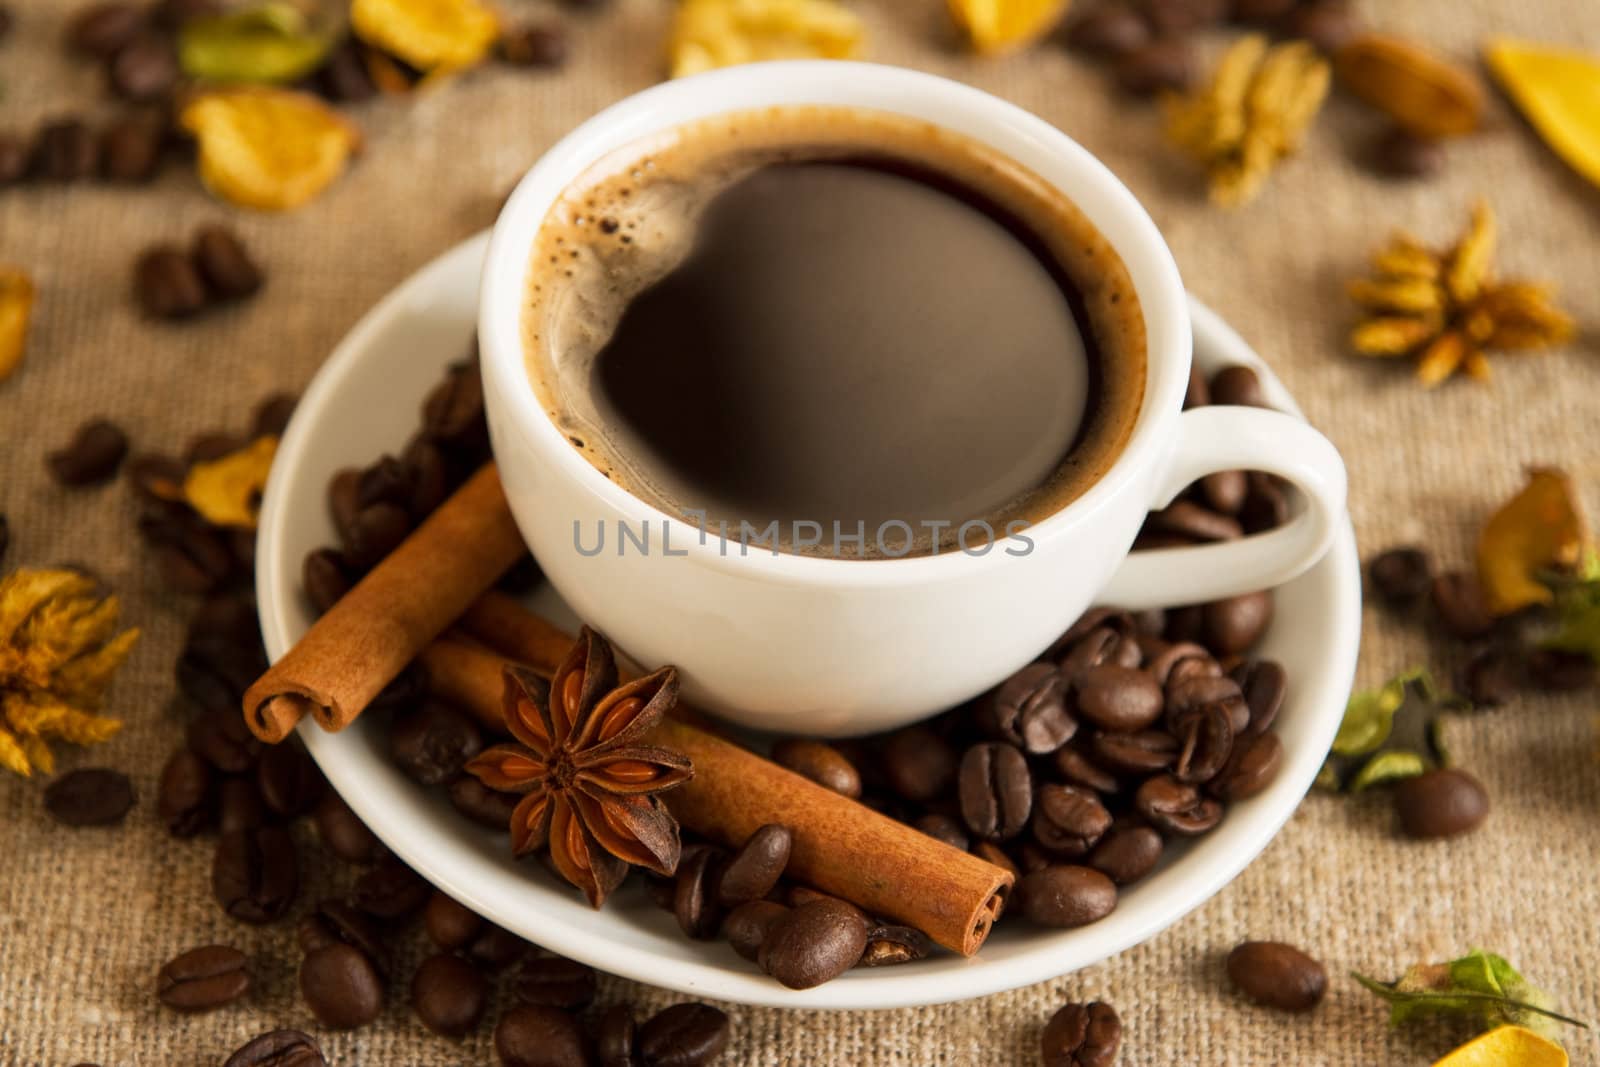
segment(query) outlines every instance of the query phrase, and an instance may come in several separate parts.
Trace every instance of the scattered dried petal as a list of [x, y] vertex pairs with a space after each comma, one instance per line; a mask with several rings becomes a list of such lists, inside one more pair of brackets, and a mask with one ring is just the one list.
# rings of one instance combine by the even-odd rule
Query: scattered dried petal
[[982, 54], [991, 55], [1013, 50], [1035, 41], [1057, 25], [1068, 8], [1070, 0], [948, 0], [949, 9], [958, 26], [964, 31], [976, 51]]
[[831, 0], [685, 0], [678, 8], [669, 42], [670, 76], [680, 77], [711, 69], [764, 60], [807, 58], [848, 59], [860, 53], [864, 37], [863, 25], [855, 14]]
[[278, 444], [277, 436], [266, 435], [247, 446], [213, 461], [194, 463], [185, 479], [183, 489], [185, 500], [211, 525], [255, 528], [261, 499]]
[[473, 66], [485, 57], [499, 36], [499, 23], [491, 10], [476, 0], [353, 0], [350, 9], [351, 28], [364, 42], [397, 57], [418, 70], [443, 73]]
[[0, 382], [6, 380], [20, 365], [25, 352], [27, 334], [35, 292], [33, 284], [29, 276], [18, 268], [0, 266]]
[[313, 28], [302, 9], [284, 0], [269, 0], [258, 5], [221, 14], [196, 16], [185, 21], [179, 30], [178, 43], [179, 62], [185, 74], [192, 78], [228, 83], [289, 84], [312, 73], [324, 62], [334, 43], [334, 34], [327, 28]]
[[1546, 142], [1560, 157], [1591, 182], [1600, 186], [1600, 80], [1600, 57], [1500, 37], [1489, 40], [1484, 56], [1493, 76]]
[[1334, 63], [1341, 82], [1358, 97], [1389, 115], [1406, 130], [1420, 137], [1441, 138], [1468, 134], [1478, 127], [1483, 107], [1483, 92], [1476, 78], [1469, 72], [1403, 38], [1367, 32], [1351, 40], [1336, 51]]
[[289, 210], [310, 201], [343, 172], [360, 139], [354, 127], [317, 97], [288, 90], [261, 87], [205, 92], [192, 99], [181, 111], [180, 124], [198, 138], [200, 178], [213, 193], [238, 205], [265, 210]]
[[1530, 470], [1528, 484], [1490, 517], [1480, 535], [1477, 551], [1478, 572], [1491, 613], [1504, 616], [1536, 604], [1551, 604], [1555, 595], [1539, 576], [1550, 569], [1568, 570], [1577, 567], [1589, 542], [1589, 530], [1569, 475], [1552, 467]]

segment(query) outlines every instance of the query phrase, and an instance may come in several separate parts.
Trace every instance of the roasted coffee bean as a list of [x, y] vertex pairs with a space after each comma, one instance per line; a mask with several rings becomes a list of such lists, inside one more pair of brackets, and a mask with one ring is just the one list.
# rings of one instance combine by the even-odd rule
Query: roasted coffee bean
[[1371, 168], [1382, 176], [1399, 179], [1411, 179], [1431, 177], [1443, 168], [1445, 160], [1444, 148], [1438, 140], [1418, 136], [1399, 126], [1394, 126], [1382, 132], [1372, 141], [1366, 152], [1366, 159]]
[[1115, 774], [1146, 774], [1161, 771], [1171, 766], [1178, 756], [1178, 743], [1172, 735], [1160, 730], [1145, 730], [1132, 733], [1096, 733], [1089, 739], [1089, 756], [1096, 764]]
[[1433, 581], [1431, 558], [1424, 549], [1412, 545], [1387, 550], [1374, 557], [1368, 564], [1368, 573], [1372, 590], [1382, 602], [1392, 607], [1407, 608], [1419, 603], [1428, 593]]
[[796, 908], [773, 925], [759, 951], [758, 961], [763, 970], [789, 988], [806, 989], [825, 983], [855, 966], [864, 952], [870, 925], [859, 909], [842, 901], [825, 898], [811, 901]]
[[1218, 472], [1204, 477], [1199, 483], [1201, 496], [1212, 511], [1235, 517], [1242, 509], [1249, 490], [1248, 476], [1242, 469]]
[[153, 178], [160, 169], [166, 141], [166, 131], [160, 119], [142, 112], [118, 117], [102, 131], [98, 150], [101, 172], [109, 180], [121, 182], [144, 182]]
[[494, 1045], [501, 1067], [587, 1067], [591, 1064], [590, 1043], [576, 1017], [558, 1008], [522, 1005], [504, 1013], [494, 1031]]
[[21, 182], [28, 176], [31, 164], [31, 145], [21, 137], [5, 133], [0, 133], [0, 188]]
[[1283, 752], [1282, 744], [1275, 733], [1263, 733], [1258, 735], [1237, 739], [1227, 764], [1210, 782], [1209, 789], [1215, 795], [1226, 800], [1238, 800], [1258, 794], [1274, 781], [1282, 764]]
[[570, 50], [568, 37], [559, 25], [553, 22], [537, 22], [507, 27], [502, 32], [499, 43], [501, 59], [513, 65], [526, 67], [555, 68], [561, 66], [567, 58]]
[[596, 1025], [595, 1044], [596, 1067], [637, 1067], [638, 1063], [636, 1051], [636, 1028], [632, 1008], [625, 1004], [616, 1004], [605, 1011]]
[[1326, 974], [1322, 964], [1294, 946], [1278, 942], [1248, 941], [1239, 945], [1228, 954], [1226, 966], [1229, 978], [1245, 994], [1259, 1003], [1289, 1012], [1306, 1012], [1320, 1003], [1326, 989]]
[[726, 1049], [731, 1028], [728, 1016], [720, 1010], [703, 1003], [691, 1002], [673, 1005], [660, 1012], [639, 1027], [636, 1042], [638, 1054], [645, 1067], [700, 1067], [715, 1060]]
[[980, 839], [974, 842], [970, 849], [971, 853], [984, 861], [1009, 872], [1014, 876], [1020, 875], [1021, 871], [1018, 865], [1007, 852], [996, 843]]
[[1275, 600], [1270, 590], [1239, 595], [1208, 603], [1202, 606], [1205, 643], [1216, 656], [1226, 656], [1245, 652], [1257, 642], [1270, 624], [1273, 617]]
[[1166, 712], [1169, 725], [1207, 705], [1220, 704], [1227, 711], [1229, 724], [1235, 734], [1248, 731], [1251, 713], [1239, 684], [1231, 678], [1221, 675], [1193, 674], [1177, 678], [1176, 673], [1166, 688]]
[[226, 634], [198, 634], [187, 641], [175, 666], [175, 679], [181, 692], [211, 720], [206, 726], [207, 736], [195, 738], [205, 743], [196, 749], [227, 773], [241, 773], [253, 764], [259, 753], [259, 746], [242, 740], [225, 718], [242, 719], [239, 713], [241, 697], [266, 664], [258, 647], [241, 645]]
[[1289, 37], [1309, 41], [1326, 55], [1333, 55], [1359, 32], [1360, 27], [1346, 0], [1309, 0], [1288, 13], [1282, 24], [1282, 32]]
[[336, 103], [355, 103], [367, 100], [376, 94], [377, 90], [368, 71], [361, 46], [353, 38], [346, 38], [333, 48], [323, 66], [315, 75], [315, 87], [324, 96]]
[[75, 487], [100, 484], [114, 477], [128, 450], [128, 436], [117, 426], [108, 420], [96, 419], [82, 424], [66, 447], [48, 454], [48, 466], [56, 481], [65, 486]]
[[1172, 769], [1172, 776], [1183, 783], [1203, 784], [1212, 780], [1221, 772], [1232, 752], [1234, 733], [1230, 720], [1229, 705], [1222, 703], [1213, 703], [1173, 717], [1168, 728], [1179, 741], [1179, 752]]
[[869, 931], [865, 950], [858, 965], [868, 967], [891, 966], [925, 959], [932, 952], [932, 941], [920, 931], [908, 926], [889, 924], [879, 924]]
[[385, 953], [385, 935], [375, 921], [349, 904], [336, 899], [326, 899], [320, 902], [301, 924], [299, 936], [302, 949], [308, 952], [319, 946], [337, 942], [347, 944], [363, 953], [381, 973]]
[[1540, 689], [1555, 692], [1572, 692], [1594, 687], [1597, 679], [1596, 664], [1586, 652], [1539, 648], [1529, 652], [1526, 665], [1528, 680]]
[[1111, 913], [1117, 903], [1117, 888], [1110, 878], [1094, 868], [1072, 865], [1050, 866], [1027, 874], [1017, 881], [1011, 903], [1025, 917], [1036, 924], [1062, 928], [1078, 927], [1093, 922]]
[[211, 592], [233, 575], [236, 563], [228, 545], [198, 518], [180, 514], [146, 515], [138, 521], [140, 534], [151, 546], [164, 579], [176, 591], [202, 595]]
[[964, 825], [957, 819], [951, 816], [939, 813], [929, 813], [918, 818], [912, 825], [921, 832], [941, 841], [961, 851], [967, 851], [970, 842]]
[[211, 801], [212, 775], [209, 765], [187, 747], [177, 749], [164, 765], [158, 784], [157, 804], [158, 814], [172, 836], [191, 837], [208, 827], [213, 814]]
[[884, 742], [882, 756], [882, 769], [889, 786], [901, 797], [914, 803], [925, 803], [944, 792], [956, 776], [957, 755], [948, 742], [924, 726], [912, 726], [890, 735]]
[[1269, 407], [1260, 378], [1253, 368], [1243, 365], [1232, 365], [1219, 370], [1209, 381], [1212, 404], [1242, 406]]
[[1086, 1004], [1068, 1004], [1059, 1009], [1047, 1023], [1042, 1038], [1042, 1058], [1044, 1067], [1113, 1067], [1122, 1037], [1122, 1023], [1114, 1007], [1101, 1001]]
[[174, 457], [151, 453], [134, 454], [126, 461], [123, 470], [134, 490], [146, 501], [159, 504], [182, 500], [183, 483], [187, 474], [187, 465]]
[[525, 1004], [557, 1007], [569, 1010], [581, 1010], [593, 1000], [596, 990], [596, 975], [593, 969], [575, 961], [556, 956], [527, 959], [512, 982], [512, 989], [518, 1000]]
[[1095, 628], [1067, 646], [1064, 654], [1058, 660], [1059, 671], [1065, 680], [1075, 686], [1088, 669], [1103, 665], [1114, 665], [1132, 669], [1139, 666], [1143, 656], [1137, 640], [1133, 635], [1113, 626], [1102, 625]]
[[345, 547], [346, 556], [354, 567], [362, 572], [379, 563], [404, 541], [411, 531], [411, 520], [407, 511], [398, 504], [379, 503], [371, 506], [359, 508], [350, 531], [350, 541]]
[[268, 826], [253, 830], [230, 833], [219, 838], [212, 870], [212, 891], [223, 910], [236, 919], [255, 924], [264, 924], [282, 917], [292, 905], [299, 888], [298, 858], [292, 838], [283, 829]]
[[135, 265], [135, 295], [146, 316], [159, 319], [177, 319], [195, 314], [205, 307], [208, 299], [204, 282], [194, 263], [184, 251], [175, 247], [159, 246], [141, 254]]
[[282, 1029], [262, 1034], [237, 1050], [228, 1058], [223, 1067], [327, 1067], [327, 1062], [318, 1046], [310, 1036], [298, 1030]]
[[190, 749], [206, 761], [212, 767], [225, 774], [242, 774], [253, 769], [261, 752], [261, 744], [244, 724], [235, 700], [233, 710], [204, 710], [192, 718], [186, 729], [186, 741]]
[[473, 776], [464, 775], [451, 783], [449, 787], [449, 798], [452, 805], [458, 812], [476, 824], [503, 832], [509, 824], [513, 812], [521, 798], [514, 794], [505, 793], [490, 789]]
[[418, 1019], [433, 1032], [449, 1037], [461, 1037], [472, 1031], [482, 1018], [488, 1000], [489, 986], [483, 975], [469, 963], [453, 955], [437, 954], [422, 961], [413, 976], [411, 987], [411, 1005]]
[[1020, 750], [1009, 744], [992, 742], [974, 745], [963, 755], [958, 776], [959, 801], [963, 819], [970, 831], [980, 838], [1002, 841], [1015, 837], [1027, 824], [1032, 808], [1032, 783], [1027, 761]]
[[321, 947], [307, 954], [302, 961], [299, 973], [299, 985], [303, 1001], [320, 1024], [331, 1029], [349, 1029], [365, 1025], [375, 1020], [381, 1012], [383, 992], [381, 978], [370, 960], [359, 950], [347, 944], [336, 943]]
[[1274, 723], [1283, 705], [1287, 689], [1287, 675], [1282, 666], [1274, 660], [1245, 660], [1229, 674], [1241, 688], [1249, 713], [1248, 734], [1260, 734], [1269, 730]]
[[1237, 539], [1243, 535], [1243, 530], [1238, 520], [1212, 510], [1192, 501], [1179, 500], [1147, 516], [1145, 529], [1155, 532], [1176, 534], [1197, 542], [1211, 542]]
[[317, 804], [314, 813], [314, 820], [320, 841], [333, 855], [349, 863], [364, 864], [376, 861], [383, 853], [383, 845], [336, 791], [326, 788]]
[[1494, 707], [1503, 704], [1515, 694], [1522, 675], [1522, 661], [1516, 651], [1508, 646], [1495, 644], [1477, 651], [1462, 669], [1461, 689], [1476, 707]]
[[140, 6], [132, 3], [111, 2], [94, 4], [81, 9], [68, 21], [66, 35], [66, 44], [72, 50], [87, 56], [103, 59], [108, 58], [133, 40], [146, 27], [146, 15]]
[[236, 300], [250, 296], [259, 290], [263, 282], [262, 272], [249, 255], [235, 231], [221, 224], [207, 224], [197, 230], [192, 249], [193, 260], [211, 295], [218, 300]]
[[680, 927], [688, 937], [704, 940], [714, 937], [722, 916], [722, 910], [717, 901], [714, 885], [717, 865], [723, 860], [716, 850], [707, 848], [700, 850], [680, 862], [675, 880], [674, 913]]
[[1220, 674], [1220, 669], [1215, 667], [1214, 659], [1204, 647], [1192, 641], [1180, 641], [1169, 644], [1150, 660], [1147, 666], [1148, 673], [1162, 688], [1168, 685], [1179, 665], [1191, 660], [1197, 661], [1200, 667], [1197, 671], [1193, 663], [1183, 669], [1183, 677], [1193, 673]]
[[325, 783], [319, 770], [308, 754], [297, 746], [286, 743], [267, 747], [257, 763], [257, 783], [263, 800], [268, 808], [280, 816], [295, 818], [309, 812], [321, 796]]
[[1477, 779], [1463, 770], [1452, 768], [1428, 770], [1421, 775], [1400, 781], [1392, 792], [1401, 828], [1408, 836], [1427, 839], [1453, 836], [1474, 830], [1486, 819], [1490, 806], [1487, 792]]
[[1045, 850], [1058, 857], [1076, 859], [1085, 856], [1111, 825], [1111, 814], [1091, 791], [1068, 785], [1045, 784], [1039, 787], [1035, 796], [1031, 827], [1034, 840]]
[[1466, 571], [1454, 571], [1438, 575], [1431, 585], [1431, 598], [1440, 622], [1449, 633], [1460, 639], [1469, 640], [1485, 636], [1493, 628], [1494, 620], [1489, 611], [1483, 589], [1476, 575]]
[[397, 920], [408, 917], [424, 908], [432, 892], [432, 887], [403, 862], [394, 856], [386, 856], [359, 877], [353, 887], [352, 902], [363, 912], [381, 920]]
[[779, 740], [773, 745], [770, 755], [774, 762], [832, 791], [853, 799], [860, 797], [862, 789], [861, 777], [854, 765], [837, 749], [823, 742], [801, 738]]
[[359, 506], [364, 508], [378, 503], [389, 503], [408, 508], [411, 493], [410, 476], [408, 469], [400, 460], [392, 456], [386, 455], [362, 471], [357, 486], [357, 501]]
[[1149, 43], [1151, 35], [1149, 24], [1128, 6], [1121, 4], [1101, 4], [1075, 20], [1066, 33], [1065, 40], [1069, 47], [1094, 56], [1117, 59]]
[[132, 807], [135, 799], [130, 779], [120, 772], [105, 768], [81, 768], [65, 773], [53, 781], [42, 791], [45, 808], [57, 822], [74, 827], [103, 826], [120, 823]]
[[32, 175], [44, 181], [57, 182], [74, 182], [93, 177], [98, 169], [99, 149], [97, 139], [85, 123], [75, 118], [66, 118], [45, 123], [38, 131], [30, 152], [29, 169]]
[[225, 1006], [248, 993], [251, 982], [245, 954], [229, 946], [211, 945], [190, 950], [169, 961], [159, 969], [157, 981], [157, 997], [164, 1006], [185, 1012], [206, 1012]]
[[354, 581], [347, 571], [343, 556], [337, 549], [323, 547], [306, 554], [302, 568], [302, 585], [307, 598], [318, 615], [326, 613], [353, 586]]
[[228, 778], [221, 782], [218, 792], [218, 831], [223, 834], [256, 829], [266, 824], [266, 812], [256, 786], [252, 780], [244, 778]]
[[1078, 676], [1076, 683], [1076, 702], [1079, 713], [1103, 730], [1131, 732], [1150, 727], [1161, 715], [1165, 701], [1161, 688], [1151, 674], [1134, 669], [1112, 665], [1101, 665], [1087, 670]]
[[423, 410], [424, 433], [431, 439], [451, 446], [470, 447], [487, 434], [484, 411], [482, 383], [479, 369], [475, 363], [453, 370], [425, 399]]
[[483, 749], [482, 734], [476, 723], [451, 706], [435, 701], [430, 701], [419, 709], [396, 720], [390, 732], [390, 753], [395, 763], [412, 779], [425, 786], [446, 784], [461, 774], [465, 764]]
[[361, 472], [358, 468], [343, 468], [335, 473], [330, 480], [327, 491], [329, 513], [346, 553], [353, 541], [356, 517], [359, 510], [359, 488]]
[[789, 908], [776, 902], [767, 900], [753, 900], [733, 908], [722, 921], [721, 934], [742, 957], [753, 961], [757, 959], [760, 946], [775, 923], [789, 913]]
[[788, 862], [792, 841], [792, 833], [788, 827], [780, 824], [768, 824], [757, 829], [747, 840], [744, 845], [722, 869], [716, 884], [717, 902], [726, 907], [765, 897], [781, 879]]
[[1227, 0], [1142, 0], [1141, 11], [1158, 35], [1172, 36], [1184, 34], [1203, 28], [1220, 20], [1228, 14], [1229, 6]]
[[[449, 476], [445, 459], [439, 447], [422, 437], [408, 445], [401, 458], [405, 467], [409, 492], [405, 505], [413, 520], [418, 521], [430, 514], [445, 500], [450, 491]], [[497, 587], [516, 596], [531, 591], [537, 582], [539, 572], [530, 555], [526, 555], [503, 575]]]
[[1163, 850], [1164, 844], [1159, 832], [1147, 826], [1134, 824], [1112, 828], [1098, 843], [1085, 861], [1086, 865], [1104, 874], [1120, 887], [1140, 880], [1158, 863]]
[[533, 947], [526, 940], [492, 923], [486, 923], [485, 928], [467, 947], [466, 954], [473, 962], [489, 971], [501, 971], [526, 957]]
[[1066, 746], [1056, 752], [1052, 758], [1057, 771], [1067, 783], [1102, 794], [1111, 794], [1120, 791], [1121, 784], [1115, 775], [1097, 765], [1080, 750], [1071, 746]]
[[108, 83], [113, 93], [125, 99], [138, 102], [157, 101], [169, 96], [175, 88], [181, 76], [176, 50], [172, 41], [164, 35], [141, 34], [117, 51], [107, 66]]
[[1139, 788], [1134, 799], [1134, 809], [1146, 820], [1162, 832], [1180, 836], [1195, 836], [1211, 830], [1221, 820], [1222, 808], [1217, 801], [1203, 796], [1195, 786], [1182, 782], [1170, 775], [1159, 775], [1146, 780]]
[[1249, 472], [1248, 479], [1250, 489], [1238, 518], [1246, 534], [1253, 534], [1276, 528], [1285, 524], [1290, 518], [1288, 497], [1282, 484], [1271, 475], [1261, 472]]
[[424, 914], [424, 926], [429, 937], [439, 948], [450, 951], [464, 948], [482, 932], [486, 924], [479, 915], [441, 891], [435, 891], [427, 903]]
[[1118, 85], [1124, 92], [1139, 96], [1148, 96], [1166, 90], [1177, 91], [1185, 89], [1194, 81], [1196, 74], [1196, 59], [1188, 43], [1180, 39], [1167, 38], [1152, 40], [1117, 57], [1113, 73]]
[[1020, 669], [984, 698], [978, 713], [978, 723], [986, 733], [1017, 746], [1029, 754], [1041, 755], [1056, 751], [1077, 732], [1078, 724], [1066, 706], [1066, 684], [1060, 671], [1052, 663], [1034, 662]]

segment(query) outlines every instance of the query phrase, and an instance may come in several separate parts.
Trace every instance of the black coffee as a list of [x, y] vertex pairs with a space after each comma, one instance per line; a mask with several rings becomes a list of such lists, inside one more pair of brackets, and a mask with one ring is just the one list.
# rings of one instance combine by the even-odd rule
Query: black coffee
[[1086, 488], [1116, 455], [1137, 413], [1144, 372], [1142, 322], [1121, 264], [1072, 206], [1037, 179], [975, 143], [919, 123], [874, 113], [807, 107], [725, 117], [680, 130], [666, 145], [641, 147], [582, 180], [541, 229], [528, 324], [533, 378], [558, 421], [595, 464], [642, 499], [713, 528], [776, 530], [782, 548], [831, 554], [896, 555], [954, 545], [962, 523], [981, 519], [1002, 537], [1007, 523], [1041, 519]]

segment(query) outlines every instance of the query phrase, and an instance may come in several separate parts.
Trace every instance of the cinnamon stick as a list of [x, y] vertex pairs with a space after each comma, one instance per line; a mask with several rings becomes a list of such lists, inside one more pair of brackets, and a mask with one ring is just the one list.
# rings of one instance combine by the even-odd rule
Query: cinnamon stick
[[[682, 752], [694, 762], [693, 780], [662, 796], [681, 825], [736, 849], [762, 824], [783, 823], [794, 833], [788, 872], [800, 881], [854, 903], [868, 911], [920, 929], [938, 944], [969, 956], [983, 944], [1013, 882], [1012, 874], [822, 787], [743, 748], [670, 716], [653, 730], [650, 741]], [[495, 651], [449, 636], [432, 644], [421, 656], [433, 692], [468, 711], [490, 730], [502, 732], [503, 657]], [[535, 638], [529, 659], [546, 660], [553, 627], [527, 612], [522, 632]], [[552, 669], [535, 661], [534, 670]]]
[[478, 471], [306, 632], [304, 636], [245, 693], [243, 714], [252, 733], [271, 744], [283, 740], [307, 713], [325, 729], [337, 732], [350, 724], [380, 691], [526, 551], [503, 494], [496, 467], [491, 462]]

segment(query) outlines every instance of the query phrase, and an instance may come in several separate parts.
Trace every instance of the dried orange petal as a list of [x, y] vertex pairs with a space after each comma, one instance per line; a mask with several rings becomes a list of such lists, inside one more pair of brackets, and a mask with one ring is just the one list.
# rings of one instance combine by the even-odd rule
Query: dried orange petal
[[29, 276], [18, 268], [0, 266], [0, 383], [9, 377], [20, 365], [24, 354], [28, 329], [35, 292], [34, 286]]
[[1491, 38], [1485, 50], [1485, 59], [1495, 78], [1549, 146], [1592, 183], [1600, 186], [1600, 57], [1504, 38]]
[[472, 66], [485, 56], [499, 35], [499, 24], [493, 12], [476, 0], [353, 0], [349, 11], [352, 29], [364, 41], [397, 57], [417, 69], [430, 72], [456, 70]]
[[1498, 509], [1485, 524], [1479, 539], [1476, 564], [1491, 613], [1501, 616], [1553, 600], [1553, 591], [1538, 578], [1541, 571], [1577, 566], [1589, 540], [1588, 529], [1570, 478], [1558, 469], [1543, 468], [1530, 470], [1528, 485]]
[[1560, 1045], [1526, 1028], [1508, 1025], [1495, 1028], [1464, 1044], [1434, 1063], [1432, 1067], [1569, 1067], [1568, 1055]]
[[252, 528], [256, 525], [261, 498], [276, 450], [278, 439], [268, 434], [243, 448], [213, 461], [194, 464], [185, 479], [183, 489], [185, 499], [206, 521], [215, 525]]
[[859, 54], [864, 38], [862, 24], [855, 14], [830, 0], [683, 0], [675, 18], [668, 49], [672, 77], [680, 77], [710, 69], [764, 60], [807, 58], [846, 59]]
[[1425, 137], [1446, 137], [1464, 135], [1477, 128], [1483, 107], [1483, 92], [1477, 79], [1469, 72], [1404, 39], [1375, 33], [1362, 34], [1341, 47], [1333, 59], [1340, 81], [1357, 96], [1387, 114], [1412, 133]]
[[996, 54], [1015, 49], [1035, 41], [1057, 25], [1069, 6], [1070, 0], [948, 0], [952, 16], [969, 38], [975, 50], [982, 54]]
[[289, 210], [311, 200], [343, 172], [360, 139], [356, 129], [314, 95], [269, 87], [206, 92], [195, 97], [181, 110], [180, 123], [199, 140], [199, 177], [213, 193], [237, 205], [265, 210]]

